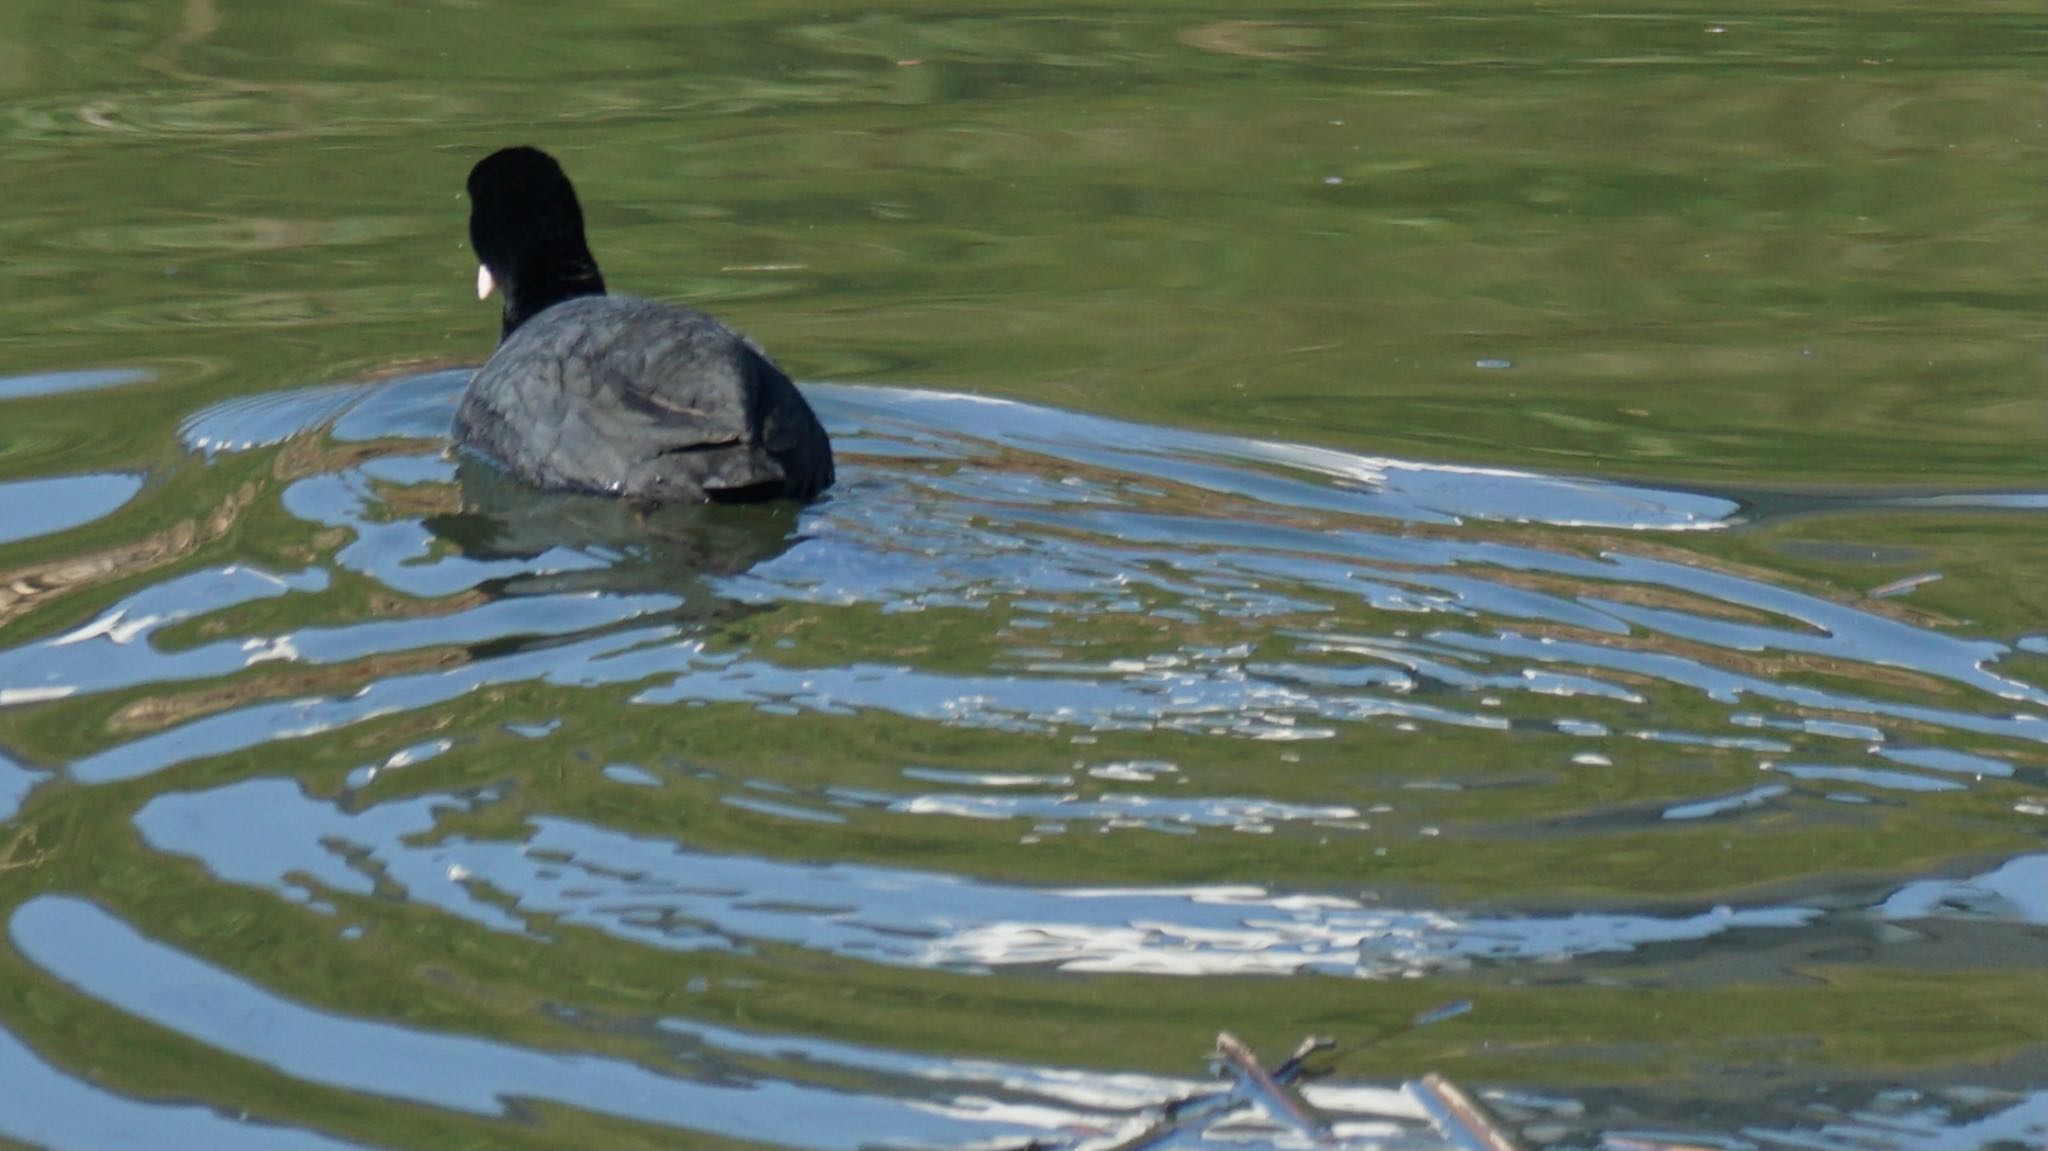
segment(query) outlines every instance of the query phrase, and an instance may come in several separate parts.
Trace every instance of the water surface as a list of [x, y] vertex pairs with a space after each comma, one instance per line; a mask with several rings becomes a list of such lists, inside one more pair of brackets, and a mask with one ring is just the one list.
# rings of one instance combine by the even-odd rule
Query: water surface
[[[1307, 5], [1266, 13], [1077, 6], [996, 11], [766, 4], [687, 15], [630, 4], [497, 14], [453, 6], [220, 9], [20, 7], [0, 55], [10, 214], [0, 344], [0, 1142], [36, 1147], [1105, 1146], [1142, 1137], [1171, 1101], [1220, 1089], [1204, 1065], [1224, 1029], [1277, 1066], [1306, 1034], [1338, 1041], [1301, 1093], [1337, 1146], [1455, 1146], [1420, 1077], [1443, 1072], [1534, 1147], [1894, 1148], [2032, 1146], [2048, 1138], [2042, 961], [2048, 933], [2048, 620], [2040, 465], [2041, 33], [2030, 10], [1492, 11]], [[447, 446], [447, 418], [497, 324], [468, 298], [460, 176], [484, 149], [518, 140], [555, 148], [577, 178], [613, 286], [712, 307], [763, 340], [803, 382], [841, 451], [841, 486], [806, 509], [639, 509], [528, 492]], [[1314, 1136], [1277, 1097], [1241, 1080], [1230, 1114], [1193, 1107], [1155, 1146], [1300, 1145]]]

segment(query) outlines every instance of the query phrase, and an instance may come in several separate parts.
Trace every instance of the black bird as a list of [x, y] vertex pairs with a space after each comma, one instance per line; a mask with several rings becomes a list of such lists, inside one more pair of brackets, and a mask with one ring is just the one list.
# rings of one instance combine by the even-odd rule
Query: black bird
[[608, 294], [585, 239], [582, 216], [573, 187], [556, 160], [536, 148], [501, 149], [477, 163], [468, 176], [471, 244], [479, 260], [479, 299], [501, 288], [504, 300], [501, 340], [493, 356], [472, 378], [455, 416], [455, 442], [490, 457], [527, 483], [660, 502], [809, 500], [832, 485], [835, 474], [829, 438], [799, 391], [755, 343], [709, 316], [685, 307]]

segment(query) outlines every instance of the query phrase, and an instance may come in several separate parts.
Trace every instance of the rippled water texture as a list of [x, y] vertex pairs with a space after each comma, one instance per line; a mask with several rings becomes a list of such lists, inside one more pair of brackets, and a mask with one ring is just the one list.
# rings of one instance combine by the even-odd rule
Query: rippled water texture
[[[54, 7], [0, 54], [13, 240], [0, 376], [0, 1145], [58, 1148], [1483, 1146], [1445, 1093], [1461, 1087], [1528, 1147], [1866, 1150], [2037, 1146], [2048, 1140], [2048, 616], [2039, 449], [2039, 29], [1995, 6], [1965, 19], [1775, 11], [1720, 22], [1587, 11], [1521, 18], [1432, 10], [1235, 13], [658, 12], [625, 5], [453, 25], [454, 8], [245, 13], [201, 3], [82, 30]], [[812, 508], [644, 508], [526, 491], [445, 441], [453, 406], [496, 321], [464, 300], [460, 172], [509, 133], [565, 152], [613, 283], [730, 313], [791, 364], [839, 446], [841, 485]], [[1286, 1085], [1211, 1056], [1218, 1031], [1241, 1035]], [[1311, 1034], [1335, 1040], [1298, 1082], [1286, 1057]]]

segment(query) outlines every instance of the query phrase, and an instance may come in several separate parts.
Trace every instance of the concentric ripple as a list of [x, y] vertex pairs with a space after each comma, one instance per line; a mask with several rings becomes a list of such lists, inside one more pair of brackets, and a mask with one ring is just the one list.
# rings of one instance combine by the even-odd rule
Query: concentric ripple
[[[1073, 980], [1203, 981], [1240, 1011], [1280, 977], [1351, 987], [1442, 982], [1511, 1017], [1548, 993], [1599, 986], [1774, 995], [1844, 948], [1937, 963], [2021, 954], [2044, 921], [2042, 857], [2006, 832], [1942, 843], [1948, 827], [2031, 828], [2048, 816], [2048, 689], [2031, 677], [2041, 638], [1979, 637], [1898, 605], [1916, 583], [1865, 596], [1727, 560], [1700, 546], [1762, 514], [1731, 497], [1493, 469], [1433, 465], [1133, 424], [984, 397], [854, 386], [809, 387], [842, 455], [842, 486], [807, 510], [642, 508], [524, 491], [443, 441], [462, 371], [236, 399], [186, 419], [181, 484], [218, 493], [213, 534], [16, 580], [0, 698], [21, 736], [0, 761], [0, 819], [104, 803], [147, 895], [126, 906], [49, 891], [16, 906], [7, 929], [21, 961], [75, 999], [310, 1090], [508, 1125], [537, 1112], [791, 1146], [1107, 1146], [1149, 1131], [1159, 1147], [1301, 1136], [1251, 1120], [1153, 1132], [1169, 1100], [1212, 1089], [1193, 1081], [934, 1055], [677, 1009], [626, 1010], [615, 987], [497, 983], [462, 992], [485, 1024], [396, 1019], [290, 972], [240, 972], [220, 962], [198, 908], [335, 948], [319, 963], [440, 971], [420, 941], [661, 971], [688, 995], [748, 995], [764, 969], [882, 985], [1070, 987]], [[0, 1137], [69, 1146], [120, 1146], [129, 1121], [212, 1146], [348, 1147], [353, 1141], [204, 1104], [151, 1102], [75, 1075], [62, 1054], [0, 1030], [0, 1067], [46, 1103], [0, 1120]], [[1903, 1147], [1922, 1137], [2033, 1138], [2040, 1098], [2001, 1081], [1951, 1095], [1866, 1093], [1830, 1112], [1790, 1087], [1762, 1103], [1737, 1146]], [[1340, 1146], [1438, 1146], [1416, 1093], [1341, 1079], [1307, 1089]], [[1599, 1103], [1508, 1091], [1488, 1096], [1499, 1116], [1555, 1137], [1680, 1138], [1604, 1118]], [[53, 535], [150, 498], [134, 477], [43, 479], [54, 505], [16, 535]], [[1331, 1030], [1374, 1032], [1371, 994], [1330, 991]], [[1612, 1034], [1564, 1052], [1602, 1060], [1626, 1044]], [[1756, 954], [1802, 957], [1751, 986]], [[1660, 1114], [1653, 1090], [1613, 1112]]]

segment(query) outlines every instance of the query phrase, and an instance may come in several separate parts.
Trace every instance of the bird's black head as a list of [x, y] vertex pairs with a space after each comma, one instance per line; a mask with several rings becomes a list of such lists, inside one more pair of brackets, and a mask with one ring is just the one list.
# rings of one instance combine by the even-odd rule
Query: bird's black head
[[557, 162], [547, 154], [529, 146], [500, 149], [476, 164], [466, 182], [471, 204], [469, 229], [472, 246], [482, 266], [479, 275], [479, 295], [487, 295], [494, 286], [504, 293], [502, 340], [527, 319], [562, 299], [606, 293], [602, 277], [585, 241], [582, 216], [573, 187]]

